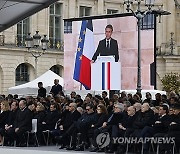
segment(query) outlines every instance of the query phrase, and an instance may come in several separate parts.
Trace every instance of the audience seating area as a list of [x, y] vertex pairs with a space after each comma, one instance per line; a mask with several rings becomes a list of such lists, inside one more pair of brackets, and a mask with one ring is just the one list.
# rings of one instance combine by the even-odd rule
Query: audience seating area
[[[154, 100], [152, 98], [151, 93], [147, 92], [145, 100], [142, 100], [141, 92], [133, 95], [129, 93], [123, 92], [116, 94], [109, 98], [107, 92], [103, 91], [101, 95], [94, 95], [90, 93], [83, 99], [74, 91], [71, 92], [70, 96], [66, 96], [62, 91], [54, 96], [50, 94], [44, 97], [33, 98], [31, 95], [24, 98], [20, 98], [16, 95], [0, 95], [0, 145], [10, 149], [13, 147], [24, 147], [29, 148], [33, 147], [40, 148], [45, 146], [48, 147], [52, 146], [62, 152], [75, 151], [78, 153], [78, 151], [112, 153], [122, 154], [125, 153], [139, 153], [144, 154], [148, 153], [167, 154], [171, 154], [180, 153], [180, 99], [179, 95], [173, 92], [169, 93], [168, 95], [157, 93]], [[143, 142], [133, 143], [127, 143], [124, 139], [148, 139], [162, 139], [162, 143], [153, 143], [149, 141], [142, 143]], [[167, 143], [163, 142], [163, 141], [170, 138], [173, 142]], [[114, 140], [119, 138], [125, 142], [119, 143]]]

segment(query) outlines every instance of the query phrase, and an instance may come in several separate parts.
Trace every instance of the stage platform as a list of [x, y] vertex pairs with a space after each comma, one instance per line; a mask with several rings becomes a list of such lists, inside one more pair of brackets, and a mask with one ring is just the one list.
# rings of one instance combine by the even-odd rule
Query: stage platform
[[63, 149], [59, 150], [57, 146], [49, 146], [33, 147], [9, 147], [3, 146], [5, 147], [0, 147], [0, 154], [60, 154], [58, 153], [64, 154], [68, 154], [72, 153], [77, 154], [82, 154], [91, 153], [87, 151], [79, 152], [73, 151], [61, 150]]

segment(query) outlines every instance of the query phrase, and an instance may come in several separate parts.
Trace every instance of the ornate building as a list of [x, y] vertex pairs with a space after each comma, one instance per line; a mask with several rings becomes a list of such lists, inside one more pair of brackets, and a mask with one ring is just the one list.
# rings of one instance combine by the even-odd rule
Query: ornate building
[[[37, 76], [39, 76], [45, 72], [50, 69], [58, 74], [63, 77], [63, 37], [64, 27], [63, 18], [70, 18], [86, 16], [93, 15], [100, 15], [118, 13], [122, 13], [126, 12], [126, 7], [123, 0], [61, 0], [56, 3], [32, 16], [24, 20], [10, 28], [1, 33], [0, 34], [0, 93], [7, 94], [7, 88], [24, 83], [35, 79], [36, 73], [37, 70]], [[157, 79], [157, 89], [161, 89], [161, 84], [160, 80], [166, 73], [171, 72], [180, 72], [180, 7], [179, 0], [156, 0], [155, 2], [154, 9], [166, 10], [172, 14], [167, 16], [162, 16], [161, 19], [157, 18], [157, 28], [156, 32], [157, 42], [156, 41], [157, 49], [156, 55], [157, 65], [156, 75]], [[47, 34], [49, 41], [49, 47], [45, 54], [38, 58], [37, 69], [36, 71], [35, 58], [31, 54], [25, 47], [25, 38], [30, 31], [33, 36], [37, 30], [41, 36], [42, 35]], [[149, 17], [146, 22], [151, 25], [152, 19], [153, 18]], [[41, 49], [29, 49], [35, 51], [40, 52]], [[134, 2], [133, 9], [136, 10], [136, 5]], [[144, 3], [142, 3], [142, 9], [145, 9]]]

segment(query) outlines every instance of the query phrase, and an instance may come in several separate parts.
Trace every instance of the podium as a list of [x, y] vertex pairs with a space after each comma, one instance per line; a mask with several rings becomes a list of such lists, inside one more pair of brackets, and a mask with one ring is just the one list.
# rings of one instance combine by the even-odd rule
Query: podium
[[115, 62], [115, 60], [113, 56], [99, 56], [95, 62], [91, 64], [91, 90], [120, 90], [121, 88], [121, 63], [119, 62]]

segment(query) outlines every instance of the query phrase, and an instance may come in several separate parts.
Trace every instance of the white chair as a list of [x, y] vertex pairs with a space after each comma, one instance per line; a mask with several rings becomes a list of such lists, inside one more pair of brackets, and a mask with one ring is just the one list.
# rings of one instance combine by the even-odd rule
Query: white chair
[[[43, 136], [44, 140], [45, 141], [47, 146], [49, 145], [49, 142], [50, 130], [44, 130], [46, 131], [42, 131]], [[47, 133], [47, 137], [45, 137], [46, 135]]]
[[27, 131], [27, 146], [29, 146], [29, 138], [30, 134], [34, 134], [37, 145], [38, 147], [39, 145], [39, 144], [37, 136], [37, 119], [32, 119], [32, 130], [31, 131]]

